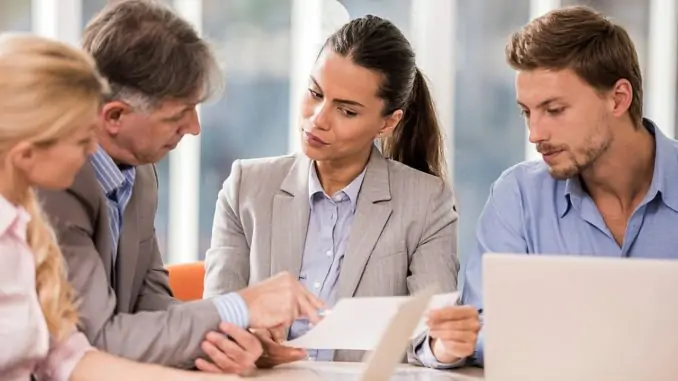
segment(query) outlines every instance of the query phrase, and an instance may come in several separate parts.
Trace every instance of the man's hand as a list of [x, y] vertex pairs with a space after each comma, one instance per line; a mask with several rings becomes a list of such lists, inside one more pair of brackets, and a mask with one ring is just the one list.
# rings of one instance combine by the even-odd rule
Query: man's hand
[[267, 330], [257, 330], [252, 332], [259, 338], [262, 337], [256, 333], [263, 333], [267, 337], [273, 340], [274, 342], [279, 343], [286, 340], [287, 330], [288, 327], [281, 326], [277, 327], [271, 328]]
[[262, 343], [264, 350], [263, 354], [256, 363], [258, 368], [270, 368], [281, 364], [288, 363], [305, 359], [307, 355], [306, 351], [302, 349], [288, 347], [278, 344], [285, 339], [280, 339], [277, 337], [283, 337], [277, 331], [261, 329], [252, 331]]
[[318, 310], [323, 308], [323, 303], [310, 292], [296, 279], [286, 272], [282, 272], [262, 282], [239, 291], [240, 295], [244, 300], [248, 307], [250, 319], [250, 328], [272, 328], [289, 327], [296, 318], [304, 317], [314, 324], [320, 320]]
[[439, 309], [428, 312], [428, 322], [430, 341], [432, 351], [437, 360], [442, 363], [452, 363], [464, 358], [472, 355], [475, 349], [476, 342], [480, 328], [479, 312], [473, 306], [451, 306]]
[[256, 367], [255, 363], [263, 353], [263, 349], [259, 339], [249, 332], [230, 323], [221, 323], [219, 327], [223, 333], [213, 332], [209, 332], [202, 344], [202, 349], [209, 357], [211, 362], [201, 359], [197, 359], [195, 363], [196, 367], [200, 370], [213, 373], [233, 373], [241, 375], [247, 374], [253, 371]]

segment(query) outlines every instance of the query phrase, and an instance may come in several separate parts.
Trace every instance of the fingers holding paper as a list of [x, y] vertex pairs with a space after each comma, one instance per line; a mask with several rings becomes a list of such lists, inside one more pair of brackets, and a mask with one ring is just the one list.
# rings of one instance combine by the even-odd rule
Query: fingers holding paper
[[481, 325], [478, 311], [473, 306], [451, 306], [435, 310], [431, 310], [428, 314], [428, 323], [431, 349], [437, 360], [443, 363], [452, 363], [464, 358], [472, 355], [475, 349], [476, 342]]

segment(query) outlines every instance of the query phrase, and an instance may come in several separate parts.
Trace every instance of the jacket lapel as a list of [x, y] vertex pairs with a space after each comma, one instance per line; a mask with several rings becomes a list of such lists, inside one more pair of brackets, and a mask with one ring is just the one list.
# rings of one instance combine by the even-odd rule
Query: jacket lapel
[[137, 263], [139, 252], [138, 215], [137, 205], [139, 197], [141, 180], [140, 182], [137, 176], [130, 200], [125, 208], [122, 227], [120, 234], [116, 260], [115, 270], [116, 287], [118, 299], [118, 307], [127, 306], [131, 310], [133, 306], [130, 306], [134, 279], [137, 267]]
[[308, 194], [308, 177], [311, 161], [305, 155], [299, 154], [281, 185], [281, 191], [274, 196], [272, 215], [271, 250], [271, 277], [282, 271], [288, 271], [293, 277], [298, 278], [300, 273], [305, 239], [308, 226], [310, 208]]
[[[111, 284], [112, 276], [112, 257], [110, 229], [108, 228], [109, 222], [109, 218], [106, 197], [103, 193], [97, 179], [95, 169], [88, 160], [75, 178], [70, 190], [93, 205], [99, 205], [97, 219], [92, 222], [96, 225], [91, 227], [96, 234], [92, 238], [95, 242], [97, 250], [101, 259], [107, 278], [109, 284]], [[103, 250], [99, 247], [101, 238], [103, 239], [108, 250]], [[106, 226], [106, 229], [99, 228], [102, 224]], [[95, 236], [103, 233], [105, 237]], [[99, 202], [95, 202], [98, 196]]]
[[388, 162], [374, 147], [367, 166], [364, 181], [359, 196], [354, 219], [348, 241], [347, 250], [345, 254], [339, 278], [339, 284], [338, 297], [341, 298], [353, 296], [372, 251], [392, 212], [390, 202], [391, 198], [389, 181]]

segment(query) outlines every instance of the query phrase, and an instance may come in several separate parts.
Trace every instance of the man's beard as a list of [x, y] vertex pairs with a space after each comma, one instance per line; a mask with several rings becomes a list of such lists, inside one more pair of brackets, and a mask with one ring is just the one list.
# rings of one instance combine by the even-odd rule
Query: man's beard
[[585, 141], [585, 146], [574, 153], [568, 145], [554, 146], [547, 143], [540, 143], [536, 149], [541, 153], [547, 153], [561, 151], [565, 163], [561, 163], [557, 166], [549, 166], [549, 172], [552, 177], [557, 180], [564, 180], [572, 178], [579, 175], [584, 171], [592, 166], [609, 148], [613, 140], [609, 129], [603, 130], [599, 129]]

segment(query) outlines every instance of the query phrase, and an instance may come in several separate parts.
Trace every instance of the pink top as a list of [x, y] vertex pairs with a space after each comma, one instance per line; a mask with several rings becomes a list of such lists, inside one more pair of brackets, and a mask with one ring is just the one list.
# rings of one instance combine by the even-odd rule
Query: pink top
[[32, 373], [40, 380], [67, 381], [76, 364], [87, 351], [92, 349], [85, 336], [74, 329], [73, 334], [61, 342], [55, 342], [50, 337], [38, 299], [36, 289], [36, 265], [34, 255], [26, 242], [26, 233], [30, 215], [22, 208], [14, 206], [0, 195], [0, 380], [5, 381], [28, 381]]

